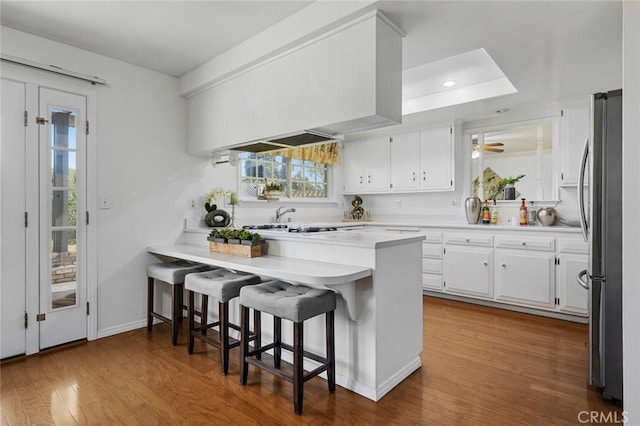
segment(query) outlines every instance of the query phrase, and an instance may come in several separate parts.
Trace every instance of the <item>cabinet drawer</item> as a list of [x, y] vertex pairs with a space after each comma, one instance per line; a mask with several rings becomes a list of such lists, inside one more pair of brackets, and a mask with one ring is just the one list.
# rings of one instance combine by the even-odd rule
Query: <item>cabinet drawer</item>
[[589, 247], [587, 243], [580, 239], [567, 239], [560, 238], [558, 241], [558, 248], [559, 252], [564, 253], [587, 254], [589, 253]]
[[425, 238], [424, 242], [426, 243], [437, 244], [441, 244], [442, 242], [442, 232], [438, 231], [426, 231], [425, 234]]
[[423, 273], [439, 274], [440, 276], [442, 273], [442, 262], [441, 260], [429, 259], [424, 259], [423, 257], [422, 262], [422, 269]]
[[471, 234], [452, 234], [446, 233], [444, 239], [446, 244], [451, 244], [471, 246], [491, 247], [493, 244], [493, 235]]
[[442, 248], [440, 245], [428, 244], [423, 243], [422, 246], [422, 257], [425, 258], [438, 259], [442, 259]]
[[555, 239], [551, 237], [535, 237], [537, 238], [527, 237], [522, 238], [516, 237], [501, 237], [496, 237], [496, 248], [524, 249], [528, 250], [549, 251], [555, 251]]
[[441, 275], [423, 274], [422, 277], [422, 283], [423, 289], [430, 290], [436, 290], [443, 291], [443, 279]]

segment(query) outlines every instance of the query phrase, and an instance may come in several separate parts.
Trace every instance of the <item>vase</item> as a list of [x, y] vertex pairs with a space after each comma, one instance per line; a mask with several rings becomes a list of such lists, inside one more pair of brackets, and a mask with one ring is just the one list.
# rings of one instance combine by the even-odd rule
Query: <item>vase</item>
[[482, 201], [477, 197], [468, 197], [465, 201], [465, 213], [469, 224], [477, 224], [479, 220], [482, 205]]
[[516, 190], [514, 184], [507, 184], [504, 189], [504, 200], [515, 200], [516, 198]]

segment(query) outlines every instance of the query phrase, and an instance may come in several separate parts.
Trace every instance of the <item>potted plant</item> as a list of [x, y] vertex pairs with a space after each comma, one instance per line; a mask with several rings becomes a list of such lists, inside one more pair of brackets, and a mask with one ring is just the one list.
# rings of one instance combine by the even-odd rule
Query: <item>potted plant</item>
[[516, 183], [526, 176], [523, 173], [515, 177], [511, 177], [503, 178], [501, 182], [501, 187], [504, 191], [504, 200], [515, 200], [516, 196], [515, 183]]
[[227, 239], [228, 243], [233, 244], [240, 244], [240, 236], [242, 232], [243, 231], [236, 229], [230, 229], [229, 232]]
[[227, 243], [227, 239], [222, 235], [222, 230], [215, 229], [210, 232], [208, 240], [210, 241], [214, 241], [220, 243]]
[[240, 236], [241, 244], [243, 245], [247, 245], [251, 246], [260, 244], [264, 241], [258, 233], [253, 233], [249, 231], [245, 230], [241, 232]]
[[280, 192], [282, 188], [279, 182], [276, 181], [266, 182], [264, 193], [265, 199], [269, 200], [273, 200], [275, 201], [279, 200]]

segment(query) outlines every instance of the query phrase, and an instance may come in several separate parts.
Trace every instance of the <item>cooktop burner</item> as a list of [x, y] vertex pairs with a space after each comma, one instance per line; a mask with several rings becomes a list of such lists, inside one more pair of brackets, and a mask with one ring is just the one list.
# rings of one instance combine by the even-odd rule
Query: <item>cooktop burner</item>
[[289, 228], [289, 232], [301, 233], [318, 232], [322, 232], [335, 231], [338, 229], [335, 227], [326, 227], [308, 226], [304, 227], [300, 226], [302, 227], [295, 227]]

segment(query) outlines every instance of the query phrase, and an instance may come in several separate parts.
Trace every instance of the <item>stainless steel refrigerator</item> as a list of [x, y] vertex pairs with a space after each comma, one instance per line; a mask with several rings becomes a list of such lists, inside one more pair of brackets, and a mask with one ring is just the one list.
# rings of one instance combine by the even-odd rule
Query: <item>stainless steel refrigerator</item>
[[588, 269], [577, 275], [578, 283], [589, 291], [589, 315], [590, 384], [602, 388], [603, 398], [622, 401], [623, 364], [622, 359], [622, 89], [605, 93], [598, 93], [592, 96], [592, 132], [586, 143], [582, 158], [578, 188], [580, 216], [583, 234], [590, 247]]

